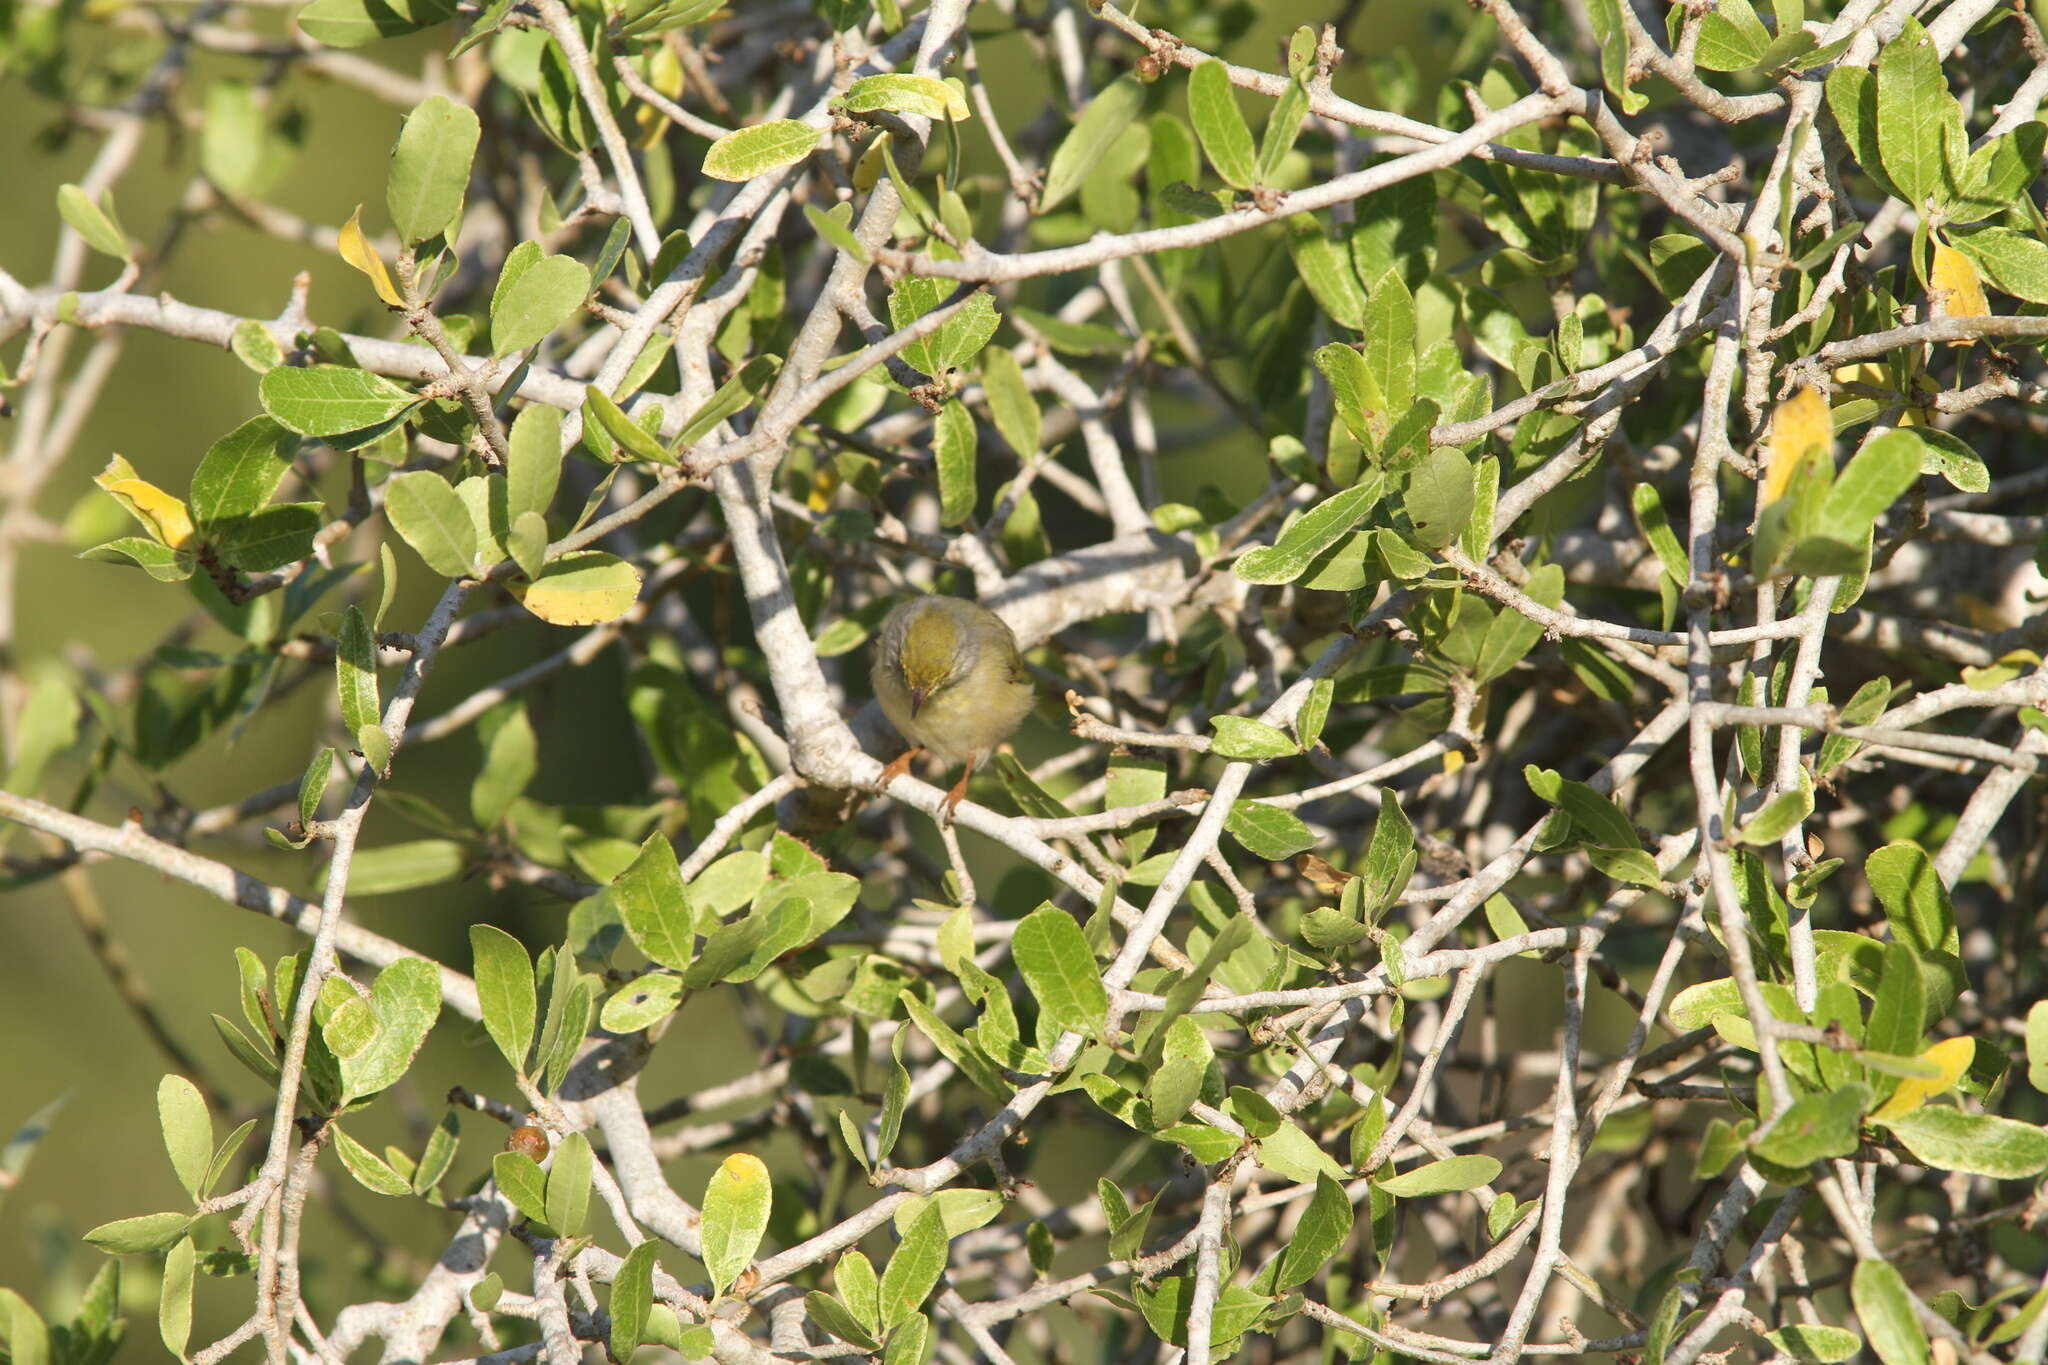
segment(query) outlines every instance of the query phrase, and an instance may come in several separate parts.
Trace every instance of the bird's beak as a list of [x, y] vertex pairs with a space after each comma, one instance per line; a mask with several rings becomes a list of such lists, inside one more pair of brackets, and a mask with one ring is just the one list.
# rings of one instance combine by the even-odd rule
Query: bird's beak
[[929, 690], [923, 687], [913, 687], [910, 693], [910, 715], [915, 718], [928, 698]]

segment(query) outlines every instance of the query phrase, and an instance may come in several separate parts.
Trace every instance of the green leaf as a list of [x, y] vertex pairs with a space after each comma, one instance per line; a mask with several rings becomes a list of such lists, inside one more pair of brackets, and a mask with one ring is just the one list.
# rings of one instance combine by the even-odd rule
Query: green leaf
[[862, 244], [851, 226], [852, 204], [838, 204], [828, 211], [821, 212], [815, 205], [805, 205], [805, 214], [814, 231], [862, 264], [868, 263], [871, 258], [867, 248]]
[[1758, 65], [1770, 45], [1771, 35], [1754, 12], [1749, 0], [1722, 0], [1701, 20], [1699, 41], [1695, 60], [1699, 66], [1711, 71], [1739, 71]]
[[451, 1166], [459, 1147], [459, 1122], [456, 1109], [449, 1108], [431, 1134], [417, 1166], [412, 1174], [411, 1184], [414, 1194], [428, 1197]]
[[1398, 796], [1391, 788], [1381, 788], [1379, 810], [1368, 845], [1362, 870], [1361, 910], [1368, 921], [1373, 921], [1404, 892], [1414, 872], [1417, 862], [1412, 824], [1401, 807]]
[[1821, 508], [1819, 527], [1822, 534], [1854, 545], [1866, 539], [1877, 518], [1921, 477], [1923, 443], [1911, 430], [1888, 431], [1866, 442], [1836, 478]]
[[530, 348], [579, 313], [590, 290], [589, 268], [568, 255], [551, 255], [532, 262], [493, 295], [490, 324], [492, 355], [501, 357]]
[[609, 1306], [611, 1325], [608, 1342], [612, 1359], [627, 1363], [645, 1336], [652, 1299], [652, 1277], [659, 1245], [650, 1237], [632, 1248], [613, 1278]]
[[2005, 212], [2040, 172], [2044, 144], [2048, 144], [2048, 128], [2035, 121], [2028, 121], [1971, 152], [1961, 175], [1962, 196], [1951, 209], [1949, 222], [1968, 222]]
[[[1503, 608], [1489, 621], [1479, 651], [1474, 671], [1481, 684], [1505, 676], [1533, 650], [1542, 636], [1543, 626], [1511, 608]], [[1540, 604], [1554, 609], [1562, 605], [1564, 589], [1563, 566], [1548, 563], [1531, 573], [1522, 590]], [[1475, 504], [1474, 518], [1478, 519], [1485, 510]]]
[[1924, 1021], [1925, 993], [1918, 955], [1909, 944], [1896, 940], [1885, 944], [1882, 951], [1882, 969], [1863, 1041], [1870, 1051], [1910, 1057], [1919, 1055]]
[[604, 551], [580, 549], [547, 563], [539, 577], [526, 584], [513, 584], [513, 595], [536, 617], [553, 625], [578, 626], [598, 625], [615, 619], [629, 610], [637, 600], [643, 576], [635, 566]]
[[901, 1127], [910, 1094], [911, 1081], [902, 1059], [903, 1047], [906, 1031], [899, 1029], [891, 1043], [891, 1061], [886, 1074], [882, 1107], [877, 1119], [877, 1133], [875, 1159], [878, 1163], [887, 1161], [900, 1137]]
[[[1134, 1285], [1135, 1298], [1148, 1326], [1157, 1337], [1179, 1347], [1186, 1344], [1188, 1321], [1193, 1299], [1193, 1283], [1191, 1277], [1177, 1275], [1160, 1278], [1153, 1286]], [[1243, 1285], [1228, 1285], [1218, 1293], [1212, 1312], [1210, 1339], [1213, 1360], [1229, 1359], [1234, 1352], [1233, 1344], [1265, 1315], [1274, 1301]]]
[[15, 1291], [0, 1286], [0, 1343], [7, 1345], [13, 1365], [51, 1365], [51, 1345], [48, 1327], [32, 1306]]
[[772, 356], [756, 356], [729, 377], [705, 404], [689, 418], [674, 443], [674, 449], [686, 451], [728, 418], [742, 410], [763, 391], [779, 369], [780, 360]]
[[1342, 1179], [1346, 1172], [1309, 1135], [1291, 1121], [1283, 1121], [1274, 1131], [1259, 1139], [1255, 1145], [1255, 1155], [1259, 1164], [1291, 1180], [1306, 1182], [1314, 1181], [1319, 1173]]
[[653, 434], [640, 425], [597, 386], [590, 385], [586, 387], [583, 411], [587, 423], [593, 421], [621, 447], [626, 456], [663, 464], [674, 464], [675, 458]]
[[538, 577], [545, 572], [548, 538], [546, 522], [540, 513], [529, 511], [520, 513], [512, 519], [504, 541], [507, 554], [529, 579]]
[[1985, 492], [1990, 487], [1990, 475], [1982, 457], [1952, 433], [1929, 427], [1906, 428], [1920, 441], [1922, 460], [1921, 473], [1942, 476], [1952, 487], [1965, 492]]
[[[1892, 688], [1888, 677], [1879, 677], [1863, 684], [1841, 709], [1840, 720], [1845, 725], [1869, 725], [1882, 716], [1892, 695]], [[1825, 778], [1860, 750], [1862, 743], [1846, 736], [1831, 734], [1823, 738], [1814, 768], [1815, 778]]]
[[251, 319], [243, 319], [236, 323], [229, 348], [250, 369], [260, 375], [283, 361], [283, 351], [264, 323]]
[[484, 1027], [514, 1070], [522, 1073], [535, 1033], [537, 1006], [533, 967], [524, 946], [510, 934], [490, 924], [474, 924], [468, 931], [473, 955], [473, 969]]
[[297, 26], [308, 36], [331, 47], [356, 47], [381, 39], [413, 33], [451, 17], [455, 10], [455, 0], [313, 0], [296, 15]]
[[1848, 1156], [1857, 1150], [1862, 1117], [1870, 1106], [1872, 1097], [1867, 1087], [1854, 1083], [1828, 1093], [1808, 1095], [1793, 1102], [1761, 1135], [1752, 1139], [1750, 1148], [1762, 1159], [1785, 1167], [1803, 1167], [1821, 1159]]
[[196, 562], [191, 553], [178, 551], [146, 537], [132, 536], [118, 538], [81, 552], [79, 559], [113, 563], [131, 563], [141, 568], [158, 582], [180, 582], [190, 578]]
[[406, 1073], [439, 1014], [441, 1001], [439, 973], [433, 964], [420, 958], [406, 956], [383, 968], [372, 986], [369, 1001], [376, 1027], [371, 1043], [358, 1054], [343, 1060], [341, 1070], [345, 1100], [378, 1093], [395, 1083]]
[[1431, 450], [1411, 473], [1403, 498], [1403, 509], [1414, 529], [1416, 541], [1427, 549], [1442, 549], [1455, 541], [1469, 520], [1476, 495], [1476, 473], [1469, 459], [1454, 447], [1439, 447]]
[[941, 496], [940, 518], [943, 526], [959, 526], [972, 516], [977, 502], [976, 473], [976, 425], [964, 402], [952, 400], [942, 408], [935, 422], [932, 446]]
[[1896, 1268], [1882, 1260], [1864, 1259], [1857, 1262], [1851, 1283], [1852, 1300], [1869, 1345], [1884, 1365], [1929, 1365], [1930, 1351], [1928, 1340], [1914, 1313], [1912, 1293]]
[[1876, 134], [1885, 172], [1916, 210], [1933, 197], [1946, 198], [1947, 172], [1943, 129], [1953, 122], [1960, 129], [1961, 115], [1941, 70], [1941, 58], [1922, 24], [1909, 17], [1900, 33], [1880, 51], [1876, 65], [1877, 87]]
[[1417, 325], [1414, 298], [1399, 270], [1393, 268], [1373, 281], [1366, 308], [1364, 358], [1366, 375], [1377, 388], [1380, 406], [1390, 419], [1406, 411], [1416, 398], [1416, 347]]
[[332, 1129], [333, 1143], [337, 1155], [344, 1167], [357, 1182], [374, 1193], [390, 1197], [404, 1197], [411, 1194], [411, 1183], [388, 1163], [337, 1126]]
[[477, 732], [484, 749], [483, 762], [470, 786], [470, 805], [473, 818], [481, 829], [496, 827], [536, 773], [538, 765], [538, 741], [524, 705], [515, 699], [495, 707], [480, 719]]
[[727, 1156], [710, 1180], [702, 1206], [702, 1257], [716, 1294], [721, 1296], [752, 1261], [768, 1223], [772, 1199], [772, 1184], [767, 1167], [756, 1157], [743, 1152]]
[[1259, 801], [1240, 799], [1233, 807], [1224, 827], [1239, 843], [1256, 856], [1272, 861], [1281, 861], [1314, 846], [1315, 838], [1306, 825], [1292, 813]]
[[[167, 1253], [159, 1290], [158, 1321], [161, 1340], [174, 1357], [184, 1360], [192, 1326], [197, 1250], [190, 1237], [184, 1237]], [[17, 1347], [12, 1355], [16, 1365], [25, 1365], [24, 1352]]]
[[54, 670], [41, 674], [30, 687], [16, 718], [11, 762], [4, 772], [4, 790], [19, 793], [33, 792], [38, 787], [49, 761], [70, 748], [79, 738], [80, 703], [64, 673]]
[[1031, 913], [1017, 925], [1012, 946], [1013, 959], [1041, 1009], [1039, 1035], [1042, 1045], [1047, 1045], [1062, 1032], [1072, 1031], [1100, 1039], [1109, 1003], [1099, 967], [1080, 926], [1069, 913], [1048, 905]]
[[688, 969], [696, 954], [696, 914], [681, 879], [674, 847], [658, 829], [645, 840], [635, 860], [613, 883], [610, 894], [629, 935], [650, 961], [679, 970]]
[[[905, 347], [901, 354], [906, 363], [938, 380], [967, 365], [980, 353], [1000, 323], [992, 297], [984, 290], [971, 294], [951, 317], [929, 336]], [[898, 329], [943, 306], [955, 291], [955, 281], [920, 277], [901, 280], [889, 295], [890, 324]]]
[[471, 1289], [468, 1296], [469, 1302], [481, 1312], [490, 1312], [502, 1298], [503, 1286], [502, 1276], [494, 1271], [480, 1278]]
[[2048, 1093], [2048, 1000], [2031, 1005], [2026, 1019], [2025, 1032], [2025, 1044], [2029, 1083], [2039, 1092]]
[[1211, 752], [1230, 760], [1249, 761], [1291, 756], [1300, 752], [1300, 746], [1285, 732], [1263, 722], [1243, 717], [1225, 715], [1212, 717], [1211, 725], [1215, 733]]
[[1499, 1176], [1503, 1166], [1497, 1159], [1485, 1155], [1468, 1154], [1441, 1159], [1376, 1182], [1378, 1188], [1397, 1197], [1407, 1198], [1464, 1191], [1488, 1184]]
[[581, 1131], [568, 1134], [556, 1147], [547, 1178], [546, 1195], [547, 1222], [562, 1236], [575, 1237], [583, 1231], [587, 1215], [594, 1158], [588, 1138]]
[[806, 1312], [813, 1322], [826, 1333], [871, 1353], [881, 1349], [881, 1343], [839, 1300], [828, 1294], [814, 1290], [805, 1295]]
[[857, 1250], [850, 1250], [840, 1257], [833, 1269], [834, 1284], [840, 1298], [849, 1311], [869, 1334], [879, 1334], [882, 1329], [879, 1277], [868, 1258]]
[[304, 436], [339, 436], [384, 424], [411, 410], [421, 401], [414, 393], [381, 376], [353, 367], [329, 364], [302, 367], [281, 365], [265, 372], [259, 382], [259, 396], [265, 411], [281, 425]]
[[1049, 163], [1043, 190], [1039, 197], [1038, 212], [1045, 213], [1078, 191], [1115, 141], [1136, 120], [1145, 98], [1144, 86], [1133, 76], [1127, 74], [1105, 87], [1092, 100], [1055, 151]]
[[352, 736], [367, 726], [375, 726], [380, 718], [380, 704], [376, 665], [377, 658], [375, 641], [359, 608], [353, 602], [344, 610], [336, 651], [337, 686], [342, 721]]
[[1037, 335], [1054, 351], [1078, 356], [1119, 356], [1131, 350], [1131, 341], [1114, 328], [1094, 323], [1072, 322], [1022, 306], [1014, 306], [1009, 311], [1010, 317]]
[[927, 1365], [934, 1343], [930, 1319], [921, 1312], [912, 1315], [891, 1333], [880, 1365]]
[[1189, 114], [1205, 154], [1221, 178], [1234, 188], [1247, 190], [1257, 183], [1256, 161], [1252, 139], [1223, 63], [1212, 60], [1199, 63], [1191, 71], [1188, 90]]
[[766, 883], [770, 873], [769, 863], [763, 855], [752, 850], [738, 850], [717, 860], [689, 884], [688, 893], [691, 903], [700, 910], [721, 918], [750, 902]]
[[389, 522], [434, 572], [450, 579], [474, 573], [478, 546], [474, 521], [458, 493], [436, 472], [420, 470], [393, 476], [387, 485], [385, 509]]
[[1600, 50], [1600, 61], [1603, 83], [1620, 105], [1623, 113], [1632, 115], [1640, 111], [1647, 99], [1627, 85], [1629, 45], [1627, 31], [1622, 24], [1621, 7], [1627, 0], [1587, 0], [1587, 15]]
[[1339, 324], [1353, 331], [1365, 331], [1367, 300], [1354, 272], [1349, 253], [1326, 236], [1320, 221], [1310, 214], [1295, 214], [1287, 220], [1286, 246], [1297, 273], [1322, 310]]
[[157, 1106], [160, 1126], [169, 1157], [180, 1184], [195, 1201], [199, 1200], [213, 1149], [212, 1121], [197, 1086], [182, 1076], [167, 1074], [160, 1081], [157, 1092]]
[[1379, 500], [1384, 486], [1379, 476], [1370, 473], [1361, 482], [1321, 502], [1286, 527], [1273, 546], [1254, 548], [1238, 558], [1232, 569], [1243, 582], [1258, 584], [1278, 584], [1291, 582], [1307, 571], [1313, 561], [1351, 530]]
[[947, 1265], [949, 1246], [942, 1211], [934, 1204], [922, 1212], [897, 1247], [882, 1274], [878, 1293], [882, 1329], [889, 1332], [912, 1316], [937, 1284]]
[[546, 1194], [547, 1180], [537, 1163], [523, 1152], [505, 1151], [494, 1155], [492, 1164], [494, 1178], [499, 1191], [527, 1218], [537, 1223], [545, 1223], [547, 1217]]
[[1773, 798], [1746, 821], [1737, 834], [1738, 841], [1749, 846], [1770, 846], [1776, 844], [1814, 810], [1814, 798], [1810, 780], [1803, 767], [1799, 771], [1800, 782], [1798, 786]]
[[[463, 871], [468, 853], [462, 844], [448, 839], [427, 839], [402, 842], [359, 851], [352, 866], [347, 892], [354, 897], [397, 893], [454, 880]], [[366, 727], [366, 733], [382, 733], [375, 727]]]
[[1008, 349], [998, 347], [986, 351], [982, 363], [983, 385], [991, 419], [998, 432], [1020, 458], [1028, 459], [1037, 453], [1041, 440], [1042, 414], [1025, 380], [1020, 363]]
[[1791, 1324], [1764, 1335], [1782, 1353], [1801, 1361], [1814, 1362], [1818, 1365], [1838, 1365], [1853, 1358], [1862, 1347], [1862, 1339], [1854, 1332], [1844, 1328], [1815, 1324]]
[[2002, 227], [1988, 227], [1966, 235], [1958, 234], [1951, 239], [1952, 245], [1975, 263], [1988, 281], [2001, 292], [2029, 302], [2048, 304], [2048, 243], [2026, 234]]
[[739, 129], [720, 137], [708, 149], [702, 167], [703, 173], [711, 178], [727, 181], [744, 181], [793, 165], [802, 160], [817, 146], [822, 134], [820, 129], [802, 121], [783, 119]]
[[669, 972], [654, 971], [646, 973], [622, 986], [605, 1001], [599, 1016], [600, 1025], [609, 1032], [627, 1034], [640, 1031], [672, 1013], [679, 1005], [683, 988], [682, 980]]
[[84, 1233], [83, 1240], [109, 1254], [118, 1255], [162, 1250], [176, 1242], [194, 1220], [191, 1214], [179, 1212], [164, 1212], [122, 1219], [100, 1225]]
[[1309, 92], [1301, 76], [1289, 81], [1283, 90], [1263, 131], [1259, 147], [1255, 174], [1260, 185], [1272, 185], [1298, 138], [1309, 108]]
[[1897, 190], [1884, 168], [1879, 149], [1877, 128], [1878, 116], [1877, 82], [1873, 73], [1865, 68], [1838, 66], [1827, 77], [1825, 91], [1829, 111], [1833, 115], [1858, 163], [1886, 194], [1896, 194]]
[[392, 223], [406, 243], [416, 243], [444, 232], [461, 210], [480, 131], [478, 116], [471, 110], [437, 94], [415, 106], [406, 119], [394, 149], [387, 177], [387, 205]]
[[1285, 1290], [1308, 1282], [1342, 1246], [1349, 1236], [1353, 1220], [1352, 1206], [1341, 1182], [1322, 1172], [1317, 1172], [1315, 1193], [1282, 1252], [1275, 1288]]
[[1926, 850], [1910, 840], [1893, 841], [1870, 854], [1865, 866], [1866, 880], [1884, 908], [1894, 936], [1924, 953], [1938, 952], [1960, 953], [1960, 940], [1949, 896]]
[[200, 533], [209, 539], [233, 536], [237, 524], [266, 506], [289, 468], [298, 442], [278, 422], [266, 417], [256, 417], [242, 424], [210, 446], [193, 476], [188, 500], [191, 513]]
[[246, 573], [266, 573], [310, 556], [318, 532], [325, 521], [324, 507], [318, 503], [297, 503], [261, 509], [233, 524], [217, 529], [216, 544], [220, 561]]
[[913, 1195], [897, 1206], [892, 1218], [899, 1237], [908, 1236], [918, 1219], [929, 1206], [939, 1208], [946, 1237], [950, 1239], [986, 1225], [1000, 1215], [1006, 1203], [999, 1191], [982, 1189], [950, 1189], [928, 1196]]
[[952, 1061], [975, 1085], [993, 1098], [1006, 1099], [1014, 1088], [1006, 1083], [1001, 1074], [987, 1058], [908, 989], [900, 990], [897, 998], [914, 1024], [948, 1060]]
[[79, 185], [67, 183], [60, 186], [56, 199], [58, 211], [64, 222], [80, 234], [89, 247], [118, 260], [127, 261], [131, 255], [129, 242], [111, 211], [111, 195], [104, 195], [105, 206], [94, 203]]
[[2003, 1179], [2028, 1179], [2048, 1169], [2048, 1130], [2034, 1124], [1937, 1105], [1924, 1105], [1896, 1118], [1882, 1120], [1887, 1128], [1922, 1163], [1939, 1169]]

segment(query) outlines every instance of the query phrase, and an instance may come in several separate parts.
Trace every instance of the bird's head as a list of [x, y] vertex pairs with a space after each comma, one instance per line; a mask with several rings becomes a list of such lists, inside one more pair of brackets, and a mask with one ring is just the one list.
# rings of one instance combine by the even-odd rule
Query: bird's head
[[910, 694], [910, 713], [915, 716], [931, 697], [943, 691], [967, 671], [971, 642], [951, 613], [932, 607], [919, 613], [908, 624], [901, 643], [899, 657], [904, 683]]

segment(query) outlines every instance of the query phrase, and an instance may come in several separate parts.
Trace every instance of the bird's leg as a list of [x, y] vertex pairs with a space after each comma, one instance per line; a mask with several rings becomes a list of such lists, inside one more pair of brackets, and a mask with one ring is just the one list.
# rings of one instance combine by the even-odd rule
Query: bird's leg
[[884, 767], [879, 786], [886, 789], [894, 780], [907, 774], [914, 760], [924, 752], [922, 746], [914, 745]]
[[975, 767], [976, 756], [970, 755], [958, 781], [947, 794], [941, 806], [941, 823], [948, 826], [952, 824], [958, 806], [966, 795], [969, 782]]

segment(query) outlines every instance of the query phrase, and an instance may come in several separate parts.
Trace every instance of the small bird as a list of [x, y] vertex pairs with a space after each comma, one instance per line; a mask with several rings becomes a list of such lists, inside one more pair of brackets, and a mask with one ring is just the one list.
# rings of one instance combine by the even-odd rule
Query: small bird
[[1018, 728], [1035, 703], [1035, 690], [1009, 625], [983, 606], [950, 596], [934, 595], [909, 600], [890, 612], [879, 630], [871, 676], [874, 693], [889, 721], [912, 747], [885, 768], [883, 786], [906, 773], [919, 753], [928, 753], [946, 767], [964, 760], [965, 770], [945, 800], [942, 818], [949, 824], [978, 762]]

